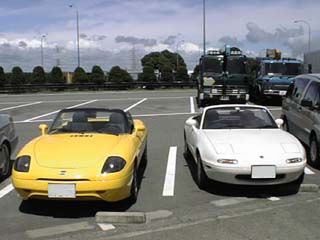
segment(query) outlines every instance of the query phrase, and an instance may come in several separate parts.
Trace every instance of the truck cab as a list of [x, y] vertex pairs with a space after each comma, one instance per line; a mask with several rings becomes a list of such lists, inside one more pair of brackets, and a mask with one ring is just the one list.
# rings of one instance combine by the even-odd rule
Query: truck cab
[[281, 102], [281, 98], [286, 95], [289, 86], [292, 82], [294, 77], [301, 74], [302, 68], [302, 64], [299, 60], [291, 58], [281, 58], [281, 55], [269, 55], [267, 54], [267, 58], [258, 59], [260, 69], [257, 74], [256, 79], [255, 78], [251, 87], [251, 94], [250, 94], [253, 98], [253, 100], [261, 100], [274, 99], [278, 98]]
[[198, 107], [203, 107], [210, 104], [229, 103], [245, 103], [248, 99], [248, 80], [249, 76], [246, 70], [246, 56], [242, 54], [241, 50], [237, 48], [226, 47], [225, 50], [216, 50], [208, 51], [208, 53], [200, 58], [199, 67], [199, 74], [197, 79], [198, 90], [197, 99]]

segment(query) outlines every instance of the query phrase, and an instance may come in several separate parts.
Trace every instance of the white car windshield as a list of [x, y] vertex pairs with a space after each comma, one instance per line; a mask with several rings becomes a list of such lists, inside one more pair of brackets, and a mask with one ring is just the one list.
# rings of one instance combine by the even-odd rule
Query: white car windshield
[[239, 107], [226, 107], [224, 108], [216, 108], [207, 110], [204, 118], [203, 129], [251, 129], [274, 128], [278, 128], [275, 122], [269, 113], [264, 109], [259, 108]]

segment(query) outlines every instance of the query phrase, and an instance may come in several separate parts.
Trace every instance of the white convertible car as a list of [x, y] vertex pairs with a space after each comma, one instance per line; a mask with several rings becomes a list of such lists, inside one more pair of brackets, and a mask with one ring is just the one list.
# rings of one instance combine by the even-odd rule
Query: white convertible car
[[218, 105], [204, 108], [203, 112], [197, 116], [191, 117], [186, 121], [184, 129], [185, 149], [185, 157], [194, 157], [197, 167], [197, 183], [200, 188], [204, 188], [209, 178], [217, 181], [234, 184], [251, 185], [267, 185], [288, 183], [290, 182], [301, 183], [303, 179], [306, 162], [306, 156], [304, 148], [300, 142], [292, 135], [280, 129], [280, 127], [284, 122], [280, 119], [274, 120], [271, 114], [267, 108], [261, 106], [241, 105]]

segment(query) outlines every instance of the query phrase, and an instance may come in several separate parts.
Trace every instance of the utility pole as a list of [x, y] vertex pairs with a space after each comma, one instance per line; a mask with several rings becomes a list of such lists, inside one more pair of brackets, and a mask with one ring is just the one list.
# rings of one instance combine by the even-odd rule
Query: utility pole
[[[80, 40], [79, 25], [79, 14], [77, 6], [75, 6], [76, 9], [76, 22], [77, 38], [77, 47], [78, 63], [78, 67], [80, 67]], [[72, 3], [71, 5], [68, 6], [71, 8], [75, 7], [74, 6]]]

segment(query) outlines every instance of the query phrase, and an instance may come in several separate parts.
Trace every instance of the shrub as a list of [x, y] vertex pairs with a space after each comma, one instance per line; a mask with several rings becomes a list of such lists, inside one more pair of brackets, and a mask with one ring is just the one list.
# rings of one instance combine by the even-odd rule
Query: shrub
[[98, 84], [104, 84], [105, 80], [105, 76], [103, 71], [100, 66], [95, 66], [97, 65], [93, 66], [90, 78], [91, 82]]
[[74, 72], [73, 81], [75, 83], [88, 83], [88, 79], [89, 80], [87, 75], [85, 71], [82, 67], [77, 67]]
[[50, 73], [50, 75], [49, 79], [50, 83], [65, 83], [65, 79], [64, 78], [63, 73], [60, 67], [54, 66], [56, 67], [53, 67]]
[[30, 83], [40, 84], [44, 84], [46, 82], [46, 78], [44, 70], [42, 66], [36, 66], [33, 70], [31, 79]]

